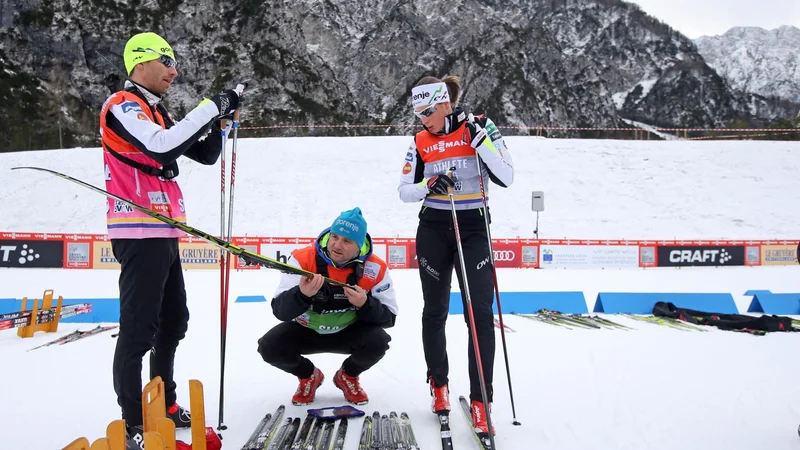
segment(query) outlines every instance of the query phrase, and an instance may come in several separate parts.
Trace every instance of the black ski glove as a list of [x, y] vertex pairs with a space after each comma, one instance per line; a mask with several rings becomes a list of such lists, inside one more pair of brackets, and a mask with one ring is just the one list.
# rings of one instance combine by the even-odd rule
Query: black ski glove
[[220, 112], [220, 116], [227, 116], [232, 114], [237, 109], [238, 109], [242, 102], [238, 93], [232, 89], [228, 89], [214, 96], [210, 99], [216, 104]]
[[452, 179], [446, 175], [436, 175], [428, 180], [427, 184], [429, 192], [433, 194], [444, 195], [448, 195], [448, 188], [454, 187], [454, 183]]

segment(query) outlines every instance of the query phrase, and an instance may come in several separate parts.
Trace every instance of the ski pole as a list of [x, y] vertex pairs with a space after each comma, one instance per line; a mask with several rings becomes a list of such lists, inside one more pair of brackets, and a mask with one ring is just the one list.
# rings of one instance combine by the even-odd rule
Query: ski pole
[[[224, 393], [224, 375], [226, 348], [227, 320], [230, 282], [231, 258], [231, 254], [226, 252], [223, 266], [225, 269], [225, 274], [223, 278], [223, 300], [221, 306], [221, 364], [219, 414], [219, 422], [218, 429], [224, 430], [228, 427], [223, 423]], [[234, 112], [233, 123], [233, 146], [231, 160], [230, 189], [227, 235], [222, 238], [229, 242], [232, 240], [232, 221], [234, 197], [234, 191], [237, 143], [238, 139], [239, 111], [238, 109]]]
[[[457, 247], [462, 275], [465, 300], [469, 317], [470, 328], [473, 347], [480, 383], [481, 391], [488, 427], [488, 434], [492, 449], [496, 449], [493, 430], [486, 385], [474, 318], [467, 274], [457, 216], [453, 191], [452, 187], [448, 187], [448, 194], [450, 202]], [[450, 172], [456, 170], [456, 167], [451, 167]]]
[[476, 160], [479, 176], [479, 182], [482, 204], [484, 211], [485, 226], [488, 242], [490, 258], [490, 262], [493, 278], [494, 288], [497, 305], [501, 333], [501, 337], [509, 390], [513, 421], [513, 425], [517, 426], [521, 425], [516, 416], [512, 384], [507, 348], [499, 290], [496, 265], [495, 261], [488, 214], [488, 209], [483, 179], [483, 167], [480, 159], [476, 151]]
[[[220, 394], [218, 431], [226, 428], [223, 423], [223, 405], [224, 373], [226, 331], [225, 308], [225, 287], [226, 283], [225, 262], [225, 252], [221, 252], [220, 255], [220, 355]], [[220, 226], [220, 239], [225, 240], [226, 236], [225, 231], [225, 201], [226, 179], [225, 174], [226, 170], [225, 163], [225, 159], [227, 138], [225, 136], [225, 131], [227, 124], [225, 120], [220, 123], [223, 139], [223, 144], [221, 154], [221, 170], [220, 177], [221, 181]]]
[[[225, 252], [224, 259], [221, 257], [221, 304], [221, 350], [219, 416], [218, 430], [224, 430], [228, 428], [224, 423], [224, 383], [227, 327], [227, 317], [229, 296], [230, 280], [231, 256], [230, 252]], [[231, 243], [232, 237], [232, 225], [237, 147], [240, 112], [241, 106], [233, 112], [233, 145], [231, 157], [230, 182], [230, 192], [228, 217], [227, 236], [225, 235], [224, 220], [224, 193], [225, 189], [224, 174], [224, 160], [225, 148], [223, 145], [222, 158], [222, 199], [221, 206], [223, 210], [221, 217], [221, 239]], [[237, 95], [241, 95], [247, 84], [239, 84], [236, 88]]]

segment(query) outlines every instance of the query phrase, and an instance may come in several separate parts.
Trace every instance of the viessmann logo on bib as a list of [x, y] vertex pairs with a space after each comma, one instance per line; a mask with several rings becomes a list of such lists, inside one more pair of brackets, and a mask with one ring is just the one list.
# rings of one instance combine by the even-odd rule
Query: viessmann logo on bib
[[455, 141], [440, 141], [423, 149], [423, 153], [427, 153], [435, 151], [442, 152], [450, 148], [469, 144], [462, 139]]

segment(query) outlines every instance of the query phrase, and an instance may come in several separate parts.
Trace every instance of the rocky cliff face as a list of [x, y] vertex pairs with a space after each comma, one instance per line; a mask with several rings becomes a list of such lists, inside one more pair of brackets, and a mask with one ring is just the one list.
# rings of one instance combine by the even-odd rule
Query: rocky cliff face
[[[97, 114], [104, 99], [122, 85], [121, 52], [129, 35], [146, 29], [162, 34], [177, 51], [180, 75], [166, 99], [177, 117], [191, 109], [204, 97], [248, 79], [250, 85], [243, 125], [393, 124], [408, 132], [414, 123], [409, 100], [410, 87], [423, 75], [461, 75], [464, 83], [463, 103], [468, 109], [485, 112], [502, 126], [620, 126], [622, 117], [663, 126], [721, 126], [735, 118], [758, 119], [705, 62], [688, 39], [641, 12], [636, 6], [617, 0], [455, 0], [447, 3], [410, 0], [285, 0], [280, 2], [191, 0], [144, 0], [125, 2], [110, 0], [0, 0], [0, 93], [4, 100], [0, 118], [29, 124], [0, 140], [2, 145], [24, 149], [27, 142], [51, 147], [55, 120], [59, 120], [77, 136], [69, 140], [96, 145]], [[286, 129], [283, 133], [306, 133], [305, 129]], [[14, 110], [15, 99], [25, 100]], [[120, 68], [112, 68], [101, 55]]]
[[736, 27], [719, 36], [705, 36], [694, 40], [698, 50], [712, 67], [736, 89], [766, 97], [775, 97], [788, 100], [800, 101], [800, 28], [792, 26], [783, 26], [772, 31], [756, 27]]
[[749, 106], [749, 111], [755, 115], [772, 119], [781, 117], [786, 118], [796, 116], [800, 110], [800, 29], [792, 26], [783, 26], [773, 30], [767, 30], [756, 27], [736, 27], [719, 36], [704, 36], [694, 40], [698, 50], [711, 67], [715, 69], [737, 93], [741, 95]]

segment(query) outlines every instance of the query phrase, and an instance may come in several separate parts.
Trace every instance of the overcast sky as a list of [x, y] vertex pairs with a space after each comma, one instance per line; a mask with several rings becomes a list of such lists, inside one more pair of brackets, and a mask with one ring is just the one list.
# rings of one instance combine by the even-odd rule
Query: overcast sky
[[767, 29], [773, 29], [783, 25], [793, 25], [800, 28], [800, 0], [624, 0], [639, 5], [646, 13], [657, 18], [688, 37], [692, 39], [705, 35], [710, 36], [723, 34], [733, 26], [756, 26]]

